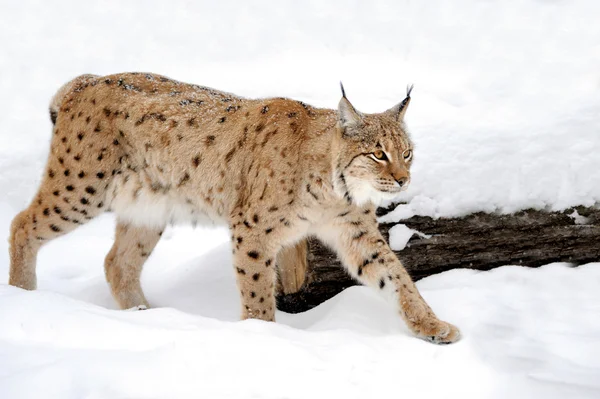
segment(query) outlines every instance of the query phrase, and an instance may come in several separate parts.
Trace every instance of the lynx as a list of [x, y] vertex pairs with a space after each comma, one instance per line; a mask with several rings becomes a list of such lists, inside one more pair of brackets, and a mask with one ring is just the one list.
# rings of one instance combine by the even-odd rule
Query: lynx
[[335, 250], [350, 275], [393, 301], [403, 319], [416, 336], [437, 343], [450, 343], [459, 339], [459, 329], [438, 319], [419, 293], [412, 280], [378, 230], [374, 206], [409, 186], [413, 147], [403, 121], [410, 99], [410, 89], [402, 102], [380, 114], [363, 114], [353, 107], [343, 90], [337, 110], [316, 108], [287, 98], [249, 99], [148, 73], [126, 73], [102, 77], [84, 74], [63, 86], [51, 102], [50, 113], [54, 123], [50, 152], [40, 187], [31, 204], [12, 220], [10, 242], [10, 284], [30, 291], [36, 288], [36, 254], [42, 245], [77, 228], [107, 210], [117, 214], [116, 240], [105, 260], [105, 274], [114, 298], [122, 309], [149, 307], [139, 282], [143, 264], [157, 243], [166, 225], [174, 223], [225, 223], [230, 229], [233, 254], [233, 267], [239, 289], [242, 317], [274, 321], [276, 302], [274, 295], [278, 253], [313, 235]]

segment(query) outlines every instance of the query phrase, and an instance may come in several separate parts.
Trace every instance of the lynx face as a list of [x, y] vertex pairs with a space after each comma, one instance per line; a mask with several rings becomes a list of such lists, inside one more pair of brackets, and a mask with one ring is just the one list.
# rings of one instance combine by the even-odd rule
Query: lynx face
[[410, 168], [413, 158], [413, 145], [406, 131], [403, 120], [404, 114], [410, 101], [410, 90], [407, 98], [399, 104], [387, 111], [379, 114], [362, 114], [355, 109], [344, 95], [338, 107], [340, 132], [341, 130], [340, 158], [337, 167], [338, 180], [346, 191], [342, 193], [359, 206], [370, 201], [378, 206], [382, 201], [393, 199], [398, 193], [407, 188], [410, 181]]

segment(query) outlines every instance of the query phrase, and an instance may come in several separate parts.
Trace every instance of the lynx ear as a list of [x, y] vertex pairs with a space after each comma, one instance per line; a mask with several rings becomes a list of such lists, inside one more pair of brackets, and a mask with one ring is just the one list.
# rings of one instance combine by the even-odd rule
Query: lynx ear
[[344, 87], [340, 81], [340, 85], [342, 93], [342, 98], [338, 105], [338, 114], [339, 120], [341, 127], [345, 130], [348, 128], [356, 127], [361, 123], [362, 117], [360, 113], [356, 110], [347, 98], [345, 92]]
[[405, 99], [401, 102], [392, 108], [384, 112], [389, 115], [398, 121], [404, 120], [403, 119], [411, 99], [411, 93], [413, 89], [414, 85], [407, 86], [407, 95]]

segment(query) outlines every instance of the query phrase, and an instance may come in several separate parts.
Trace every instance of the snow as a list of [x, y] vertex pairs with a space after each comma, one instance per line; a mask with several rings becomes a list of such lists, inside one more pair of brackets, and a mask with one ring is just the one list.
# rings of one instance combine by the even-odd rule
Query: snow
[[[106, 216], [72, 237], [62, 239], [40, 252], [40, 290], [32, 293], [0, 284], [0, 398], [33, 398], [43, 391], [46, 398], [183, 398], [192, 397], [233, 398], [384, 397], [410, 395], [479, 398], [534, 397], [594, 397], [600, 394], [600, 349], [597, 338], [600, 333], [600, 264], [589, 264], [575, 269], [559, 263], [532, 270], [511, 265], [488, 272], [456, 270], [419, 281], [418, 287], [439, 316], [460, 325], [464, 338], [455, 345], [440, 347], [413, 338], [392, 309], [378, 294], [364, 287], [353, 287], [309, 312], [297, 315], [277, 313], [278, 324], [253, 321], [237, 322], [239, 307], [228, 246], [214, 239], [214, 230], [171, 230], [172, 235], [160, 243], [146, 266], [143, 282], [150, 303], [159, 307], [145, 311], [125, 312], [117, 310], [102, 276], [101, 259], [108, 248], [113, 219]], [[200, 240], [208, 240], [204, 254], [194, 257], [190, 248]], [[97, 245], [80, 247], [86, 241]], [[69, 253], [68, 261], [59, 255]]]
[[390, 228], [389, 233], [389, 243], [390, 247], [394, 250], [399, 251], [403, 250], [407, 246], [409, 241], [413, 235], [417, 235], [423, 238], [430, 238], [431, 236], [410, 228], [403, 224], [396, 224]]
[[576, 209], [574, 209], [571, 213], [566, 216], [568, 216], [572, 219], [574, 220], [575, 224], [580, 225], [590, 224], [590, 219], [587, 217], [580, 215]]
[[[107, 74], [125, 71], [149, 71], [250, 97], [287, 96], [318, 106], [335, 107], [340, 97], [338, 82], [343, 80], [349, 100], [362, 112], [381, 112], [403, 99], [407, 83], [416, 84], [406, 119], [416, 146], [411, 186], [400, 198], [407, 202], [386, 218], [394, 221], [414, 215], [455, 216], [475, 211], [508, 212], [526, 208], [561, 210], [576, 205], [591, 206], [600, 202], [600, 46], [599, 1], [566, 2], [535, 0], [492, 2], [461, 0], [343, 2], [339, 1], [175, 2], [158, 1], [96, 2], [26, 0], [0, 4], [0, 192], [0, 276], [8, 277], [7, 235], [11, 218], [33, 197], [47, 153], [51, 129], [47, 109], [50, 98], [63, 83], [82, 73]], [[509, 266], [486, 272], [455, 270], [421, 280], [417, 286], [439, 316], [461, 327], [463, 338], [459, 343], [441, 348], [413, 338], [389, 305], [365, 287], [353, 287], [309, 312], [297, 315], [277, 314], [278, 324], [238, 320], [239, 308], [225, 229], [169, 228], [145, 267], [142, 283], [153, 310], [118, 312], [103, 277], [103, 259], [113, 242], [114, 218], [106, 215], [43, 248], [38, 259], [38, 292], [26, 292], [0, 283], [0, 398], [308, 398], [335, 397], [592, 398], [600, 396], [600, 267], [594, 263], [577, 268], [558, 263], [533, 270]], [[392, 244], [406, 244], [407, 229]]]
[[[590, 264], [574, 269], [560, 263], [533, 270], [510, 265], [487, 273], [459, 269], [419, 281], [418, 287], [439, 316], [460, 325], [464, 338], [455, 345], [438, 347], [412, 337], [390, 305], [366, 287], [353, 287], [309, 312], [297, 315], [277, 313], [278, 324], [253, 321], [238, 322], [239, 308], [226, 231], [179, 228], [169, 230], [147, 263], [142, 283], [150, 303], [158, 308], [137, 312], [117, 311], [103, 277], [102, 260], [109, 247], [114, 220], [108, 215], [45, 247], [39, 255], [40, 290], [32, 293], [0, 284], [0, 398], [33, 398], [43, 391], [46, 398], [180, 398], [195, 397], [228, 398], [387, 397], [414, 393], [426, 398], [439, 396], [477, 398], [532, 397], [593, 397], [600, 394], [600, 317], [600, 264]], [[0, 222], [7, 226], [10, 214], [3, 207]], [[5, 236], [0, 238], [2, 253], [6, 253]], [[6, 276], [7, 260], [2, 261], [2, 274]]]

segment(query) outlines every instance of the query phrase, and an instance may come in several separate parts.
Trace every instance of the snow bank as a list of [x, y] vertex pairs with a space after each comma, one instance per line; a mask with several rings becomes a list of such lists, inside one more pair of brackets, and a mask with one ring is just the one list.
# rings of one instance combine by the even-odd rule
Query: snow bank
[[[488, 273], [476, 273], [464, 270], [445, 273], [419, 282], [420, 289], [439, 315], [461, 325], [464, 336], [461, 342], [444, 348], [412, 338], [397, 316], [375, 293], [364, 287], [352, 287], [330, 301], [302, 315], [278, 314], [279, 324], [255, 321], [231, 322], [228, 315], [215, 318], [205, 316], [202, 291], [182, 299], [176, 289], [170, 295], [188, 303], [188, 314], [168, 307], [136, 312], [110, 310], [44, 290], [31, 293], [9, 286], [0, 286], [0, 396], [13, 399], [38, 397], [43, 392], [45, 398], [178, 398], [199, 397], [222, 398], [353, 398], [398, 396], [487, 398], [526, 397], [593, 397], [600, 394], [600, 348], [596, 340], [600, 333], [600, 290], [600, 266], [591, 264], [574, 270], [560, 264], [536, 270], [508, 266]], [[195, 274], [211, 279], [216, 271], [233, 286], [234, 282], [228, 267], [200, 264]], [[236, 295], [231, 292], [211, 297], [211, 304], [225, 302], [237, 311]]]

